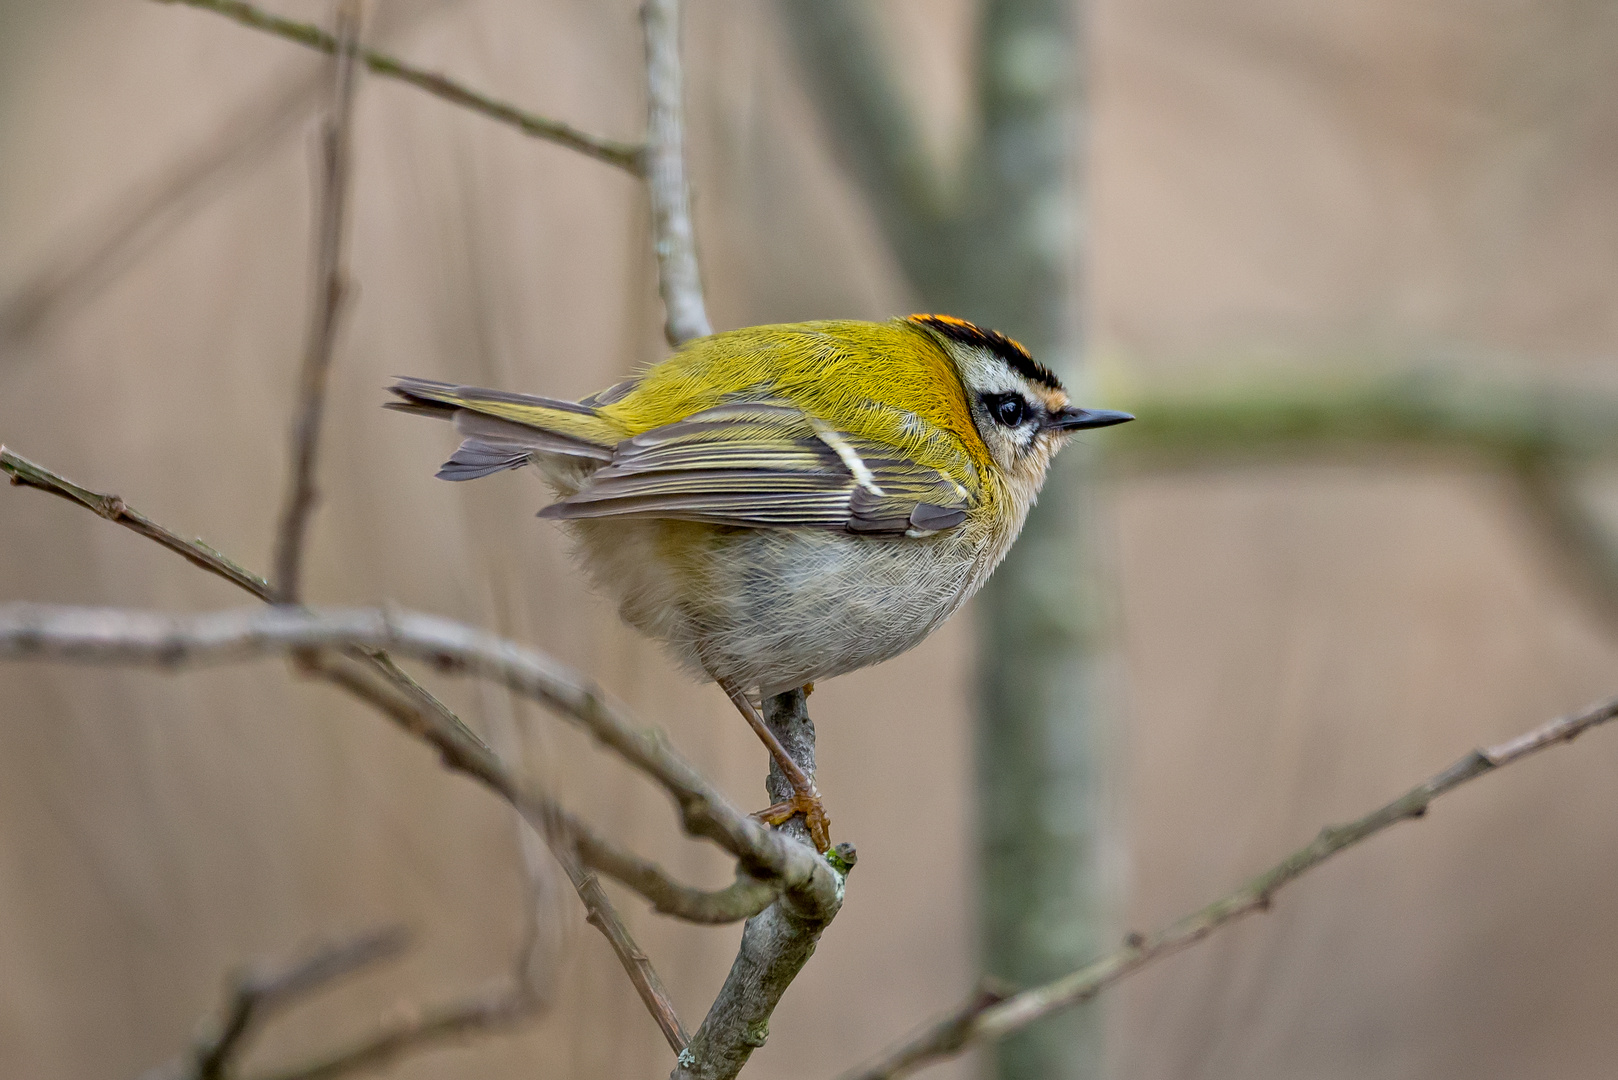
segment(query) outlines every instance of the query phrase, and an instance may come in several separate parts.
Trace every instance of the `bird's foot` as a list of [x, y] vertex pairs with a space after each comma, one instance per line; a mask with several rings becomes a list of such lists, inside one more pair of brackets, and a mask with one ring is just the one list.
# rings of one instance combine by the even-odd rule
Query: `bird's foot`
[[829, 819], [818, 791], [812, 785], [804, 790], [798, 790], [787, 800], [773, 805], [752, 815], [765, 823], [777, 828], [799, 814], [803, 816], [815, 851], [822, 853], [831, 850]]

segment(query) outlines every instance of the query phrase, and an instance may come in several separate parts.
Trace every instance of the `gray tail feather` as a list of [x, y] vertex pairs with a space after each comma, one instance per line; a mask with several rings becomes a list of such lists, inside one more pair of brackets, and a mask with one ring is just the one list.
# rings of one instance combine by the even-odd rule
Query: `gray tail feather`
[[464, 406], [477, 401], [505, 401], [546, 406], [572, 412], [594, 413], [590, 405], [470, 387], [411, 377], [399, 377], [389, 389], [404, 400], [388, 403], [383, 407], [409, 413], [453, 420], [458, 432], [466, 438], [456, 452], [437, 472], [439, 478], [452, 481], [472, 480], [528, 464], [534, 454], [551, 454], [604, 462], [612, 460], [612, 449], [564, 435], [476, 412]]
[[454, 384], [412, 377], [397, 377], [394, 383], [387, 389], [404, 400], [384, 404], [384, 408], [421, 415], [427, 415], [448, 419], [457, 411], [458, 406], [447, 400], [458, 388]]
[[566, 435], [491, 416], [463, 410], [454, 417], [457, 432], [467, 439], [545, 454], [554, 454], [606, 462], [612, 459], [613, 449]]
[[471, 480], [526, 465], [534, 454], [550, 454], [608, 462], [613, 454], [610, 449], [555, 433], [460, 409], [454, 418], [457, 431], [465, 437], [460, 447], [436, 474], [438, 478], [454, 481]]
[[436, 474], [437, 478], [452, 481], [463, 481], [476, 479], [502, 471], [519, 468], [528, 463], [530, 451], [510, 444], [496, 444], [468, 437]]

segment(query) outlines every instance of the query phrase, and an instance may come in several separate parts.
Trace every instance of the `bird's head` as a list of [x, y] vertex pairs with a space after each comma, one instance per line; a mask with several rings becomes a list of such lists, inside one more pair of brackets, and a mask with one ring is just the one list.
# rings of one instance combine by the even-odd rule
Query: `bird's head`
[[976, 428], [995, 464], [1012, 480], [1039, 486], [1054, 454], [1074, 431], [1118, 424], [1134, 419], [1130, 413], [1085, 409], [1072, 405], [1059, 379], [1015, 340], [952, 316], [920, 314], [910, 316], [908, 321], [933, 333], [950, 356], [959, 374]]

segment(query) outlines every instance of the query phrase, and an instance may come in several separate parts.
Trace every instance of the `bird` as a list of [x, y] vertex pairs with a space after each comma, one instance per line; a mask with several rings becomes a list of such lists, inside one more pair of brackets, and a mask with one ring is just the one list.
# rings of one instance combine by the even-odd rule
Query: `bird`
[[637, 375], [578, 402], [403, 376], [393, 383], [391, 409], [452, 420], [462, 442], [436, 476], [462, 482], [533, 464], [557, 496], [537, 516], [566, 523], [588, 576], [631, 626], [662, 643], [682, 668], [721, 687], [779, 764], [793, 795], [758, 815], [776, 827], [801, 813], [817, 851], [830, 848], [829, 819], [816, 787], [766, 727], [749, 694], [765, 698], [893, 658], [923, 641], [978, 590], [1008, 552], [1037, 497], [1053, 457], [1074, 432], [1134, 420], [1130, 413], [1074, 406], [1057, 376], [1014, 339], [952, 315], [916, 314], [883, 322], [828, 320], [740, 328], [690, 341]]

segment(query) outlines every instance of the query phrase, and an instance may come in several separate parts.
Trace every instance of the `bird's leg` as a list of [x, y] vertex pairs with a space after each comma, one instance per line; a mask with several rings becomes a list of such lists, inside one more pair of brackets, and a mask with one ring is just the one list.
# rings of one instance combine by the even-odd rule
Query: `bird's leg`
[[744, 692], [723, 680], [716, 680], [770, 753], [781, 773], [793, 789], [791, 797], [754, 815], [771, 826], [780, 826], [797, 814], [802, 814], [815, 850], [822, 853], [831, 849], [828, 818], [819, 793], [812, 779], [789, 754]]

